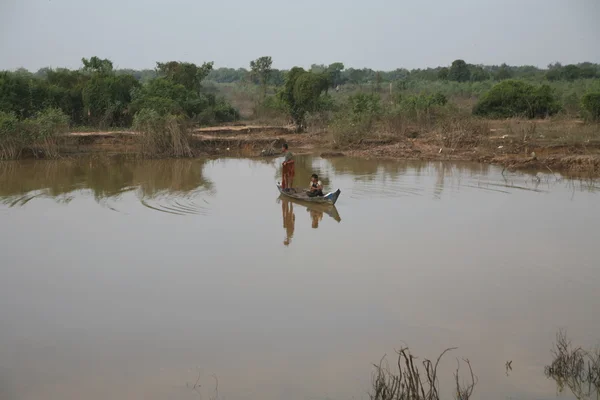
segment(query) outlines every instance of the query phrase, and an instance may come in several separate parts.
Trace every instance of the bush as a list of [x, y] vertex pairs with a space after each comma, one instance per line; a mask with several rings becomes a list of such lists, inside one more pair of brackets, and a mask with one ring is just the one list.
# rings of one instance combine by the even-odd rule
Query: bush
[[155, 110], [149, 109], [142, 109], [134, 116], [133, 123], [133, 129], [137, 132], [140, 148], [140, 152], [143, 156], [152, 157], [160, 156], [183, 157], [190, 157], [193, 155], [189, 143], [191, 132], [189, 120], [184, 117], [172, 115], [163, 115]]
[[14, 113], [0, 112], [0, 160], [11, 159], [18, 158], [22, 147], [20, 143], [21, 141], [18, 135], [19, 121]]
[[24, 150], [30, 150], [36, 156], [43, 156], [53, 158], [58, 157], [58, 139], [60, 135], [68, 132], [69, 124], [69, 117], [64, 114], [60, 109], [49, 108], [40, 112], [33, 117], [25, 120], [19, 121], [14, 113], [0, 112], [0, 159], [18, 159]]
[[584, 110], [585, 116], [587, 119], [595, 121], [600, 121], [600, 92], [591, 92], [593, 93], [588, 93], [582, 97], [581, 104], [582, 109]]
[[341, 147], [350, 145], [359, 142], [370, 134], [378, 118], [380, 118], [383, 112], [380, 102], [380, 96], [376, 94], [371, 94], [360, 93], [349, 97], [347, 102], [335, 115], [331, 125], [333, 137], [335, 145]]
[[506, 80], [495, 85], [486, 93], [482, 97], [473, 109], [473, 114], [481, 116], [496, 118], [527, 117], [527, 118], [546, 117], [557, 113], [561, 108], [552, 88], [547, 85], [537, 87], [522, 81], [514, 80]]

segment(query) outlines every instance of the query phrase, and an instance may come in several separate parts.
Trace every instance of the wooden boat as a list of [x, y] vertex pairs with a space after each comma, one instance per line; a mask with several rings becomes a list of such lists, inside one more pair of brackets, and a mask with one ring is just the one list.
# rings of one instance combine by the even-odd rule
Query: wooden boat
[[342, 191], [338, 189], [337, 191], [328, 193], [323, 196], [319, 196], [311, 197], [306, 194], [306, 189], [300, 188], [282, 188], [280, 183], [277, 183], [277, 187], [280, 193], [285, 196], [298, 200], [314, 203], [318, 203], [329, 204], [334, 205], [336, 202], [341, 192]]
[[286, 195], [280, 194], [278, 201], [287, 201], [291, 202], [296, 205], [306, 208], [309, 212], [311, 211], [319, 213], [323, 213], [327, 215], [333, 219], [337, 222], [341, 222], [341, 218], [337, 210], [336, 206], [330, 203], [319, 203], [300, 200]]

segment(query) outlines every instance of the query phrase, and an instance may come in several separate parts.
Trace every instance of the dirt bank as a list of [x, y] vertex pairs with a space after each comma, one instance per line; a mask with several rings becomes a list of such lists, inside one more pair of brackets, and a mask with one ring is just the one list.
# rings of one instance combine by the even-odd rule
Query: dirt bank
[[[390, 159], [470, 161], [497, 164], [513, 170], [522, 169], [600, 176], [600, 139], [585, 139], [574, 137], [543, 135], [527, 135], [533, 125], [525, 125], [521, 130], [491, 127], [489, 135], [450, 137], [435, 133], [411, 133], [411, 137], [389, 134], [366, 138], [355, 144], [341, 149], [336, 147], [328, 134], [295, 133], [291, 127], [263, 126], [231, 126], [195, 129], [189, 142], [196, 155], [224, 155], [269, 156], [277, 155], [282, 143], [287, 142], [295, 153], [312, 153], [329, 157], [350, 156], [370, 158], [386, 158]], [[66, 135], [60, 154], [75, 155], [94, 153], [123, 154], [137, 152], [136, 133], [129, 131], [109, 132], [74, 132]]]

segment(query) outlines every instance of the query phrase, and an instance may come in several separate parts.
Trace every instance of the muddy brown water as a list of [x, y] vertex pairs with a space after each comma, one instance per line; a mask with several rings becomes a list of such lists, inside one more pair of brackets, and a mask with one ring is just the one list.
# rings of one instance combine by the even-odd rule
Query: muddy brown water
[[[418, 357], [434, 358], [447, 347], [459, 347], [443, 359], [440, 369], [442, 391], [451, 399], [451, 381], [457, 358], [469, 358], [479, 379], [474, 398], [497, 399], [556, 399], [556, 385], [544, 376], [543, 367], [551, 362], [550, 352], [557, 330], [565, 327], [575, 343], [588, 347], [600, 342], [600, 270], [598, 236], [600, 221], [600, 187], [593, 182], [562, 179], [554, 175], [501, 174], [501, 168], [475, 164], [383, 162], [345, 158], [329, 159], [298, 158], [296, 182], [307, 186], [311, 172], [319, 172], [326, 187], [343, 191], [335, 208], [310, 207], [280, 198], [275, 185], [278, 175], [277, 162], [245, 159], [130, 161], [95, 159], [57, 162], [37, 161], [0, 164], [0, 396], [1, 400], [57, 399], [216, 399], [223, 400], [367, 399], [373, 364], [407, 343]], [[505, 363], [511, 359], [513, 369], [506, 374]]]

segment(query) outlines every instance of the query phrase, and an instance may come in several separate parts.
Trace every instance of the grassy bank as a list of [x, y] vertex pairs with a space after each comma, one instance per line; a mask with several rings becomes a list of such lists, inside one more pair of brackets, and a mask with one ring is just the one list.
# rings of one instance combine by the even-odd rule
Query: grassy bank
[[319, 151], [365, 157], [434, 160], [466, 160], [496, 163], [512, 168], [548, 169], [600, 175], [600, 66], [588, 63], [572, 66], [553, 65], [548, 68], [476, 66], [457, 60], [449, 67], [410, 71], [399, 69], [391, 72], [346, 68], [340, 63], [279, 71], [272, 69], [270, 56], [251, 62], [251, 70], [213, 69], [212, 63], [196, 64], [181, 62], [157, 63], [156, 70], [140, 74], [135, 71], [114, 70], [111, 61], [94, 57], [82, 60], [83, 67], [77, 71], [44, 69], [33, 74], [26, 71], [0, 72], [0, 160], [28, 157], [52, 158], [89, 152], [127, 153], [147, 157], [192, 157], [205, 153], [218, 154], [242, 151], [246, 154], [274, 154], [273, 144], [286, 141], [303, 151]]

